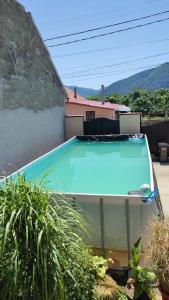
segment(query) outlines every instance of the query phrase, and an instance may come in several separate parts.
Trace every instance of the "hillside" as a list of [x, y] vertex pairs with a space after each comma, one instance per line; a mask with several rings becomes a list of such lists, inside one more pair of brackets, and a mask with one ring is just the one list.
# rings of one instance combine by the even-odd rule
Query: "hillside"
[[105, 93], [106, 95], [110, 95], [114, 92], [115, 92], [122, 95], [126, 95], [131, 92], [136, 88], [142, 88], [150, 90], [153, 90], [163, 88], [169, 88], [169, 62], [167, 62], [157, 67], [141, 72], [138, 73], [132, 76], [122, 80], [116, 82], [110, 85], [106, 88], [105, 89]]
[[[89, 96], [94, 96], [98, 94], [99, 92], [100, 91], [88, 88], [78, 87], [76, 85], [77, 93], [81, 96], [87, 98]], [[66, 86], [69, 88], [73, 90], [75, 86]]]

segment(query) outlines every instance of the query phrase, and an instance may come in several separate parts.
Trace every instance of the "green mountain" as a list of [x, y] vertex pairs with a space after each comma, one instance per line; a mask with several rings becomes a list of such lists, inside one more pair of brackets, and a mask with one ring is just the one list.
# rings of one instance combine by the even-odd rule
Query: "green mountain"
[[[94, 96], [98, 94], [99, 92], [100, 91], [89, 88], [78, 87], [76, 86], [77, 93], [81, 96], [87, 98], [89, 96]], [[75, 86], [66, 86], [69, 88], [73, 90]]]
[[126, 95], [133, 91], [136, 88], [142, 88], [150, 90], [153, 90], [163, 88], [169, 88], [169, 62], [167, 62], [157, 67], [141, 72], [138, 73], [132, 76], [122, 80], [113, 83], [106, 88], [105, 89], [105, 93], [106, 95], [110, 95], [115, 92], [122, 95]]

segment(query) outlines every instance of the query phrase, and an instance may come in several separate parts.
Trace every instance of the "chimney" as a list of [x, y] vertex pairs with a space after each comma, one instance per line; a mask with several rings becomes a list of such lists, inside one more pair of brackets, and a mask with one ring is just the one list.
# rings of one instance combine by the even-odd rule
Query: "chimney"
[[105, 102], [104, 88], [104, 85], [102, 83], [101, 88], [101, 99], [103, 106]]
[[74, 88], [74, 97], [76, 100], [77, 96], [77, 91], [75, 86]]

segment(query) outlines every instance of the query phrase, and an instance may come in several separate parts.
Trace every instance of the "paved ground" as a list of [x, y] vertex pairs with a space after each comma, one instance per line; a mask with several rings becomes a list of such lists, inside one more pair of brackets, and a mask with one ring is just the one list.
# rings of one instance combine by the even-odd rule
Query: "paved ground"
[[169, 163], [161, 164], [158, 162], [153, 162], [153, 165], [156, 177], [159, 190], [160, 193], [160, 197], [162, 205], [164, 216], [165, 217], [169, 216]]

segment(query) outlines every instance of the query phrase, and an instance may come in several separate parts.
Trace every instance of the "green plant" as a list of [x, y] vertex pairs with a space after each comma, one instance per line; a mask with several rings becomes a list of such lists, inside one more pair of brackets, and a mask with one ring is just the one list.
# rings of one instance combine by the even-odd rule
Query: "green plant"
[[104, 278], [99, 280], [96, 285], [94, 290], [95, 294], [95, 296], [96, 300], [126, 300], [127, 298], [124, 293], [123, 291], [111, 277], [107, 275], [105, 275]]
[[169, 218], [165, 218], [167, 219], [161, 220], [156, 219], [152, 222], [151, 231], [151, 239], [146, 252], [147, 262], [156, 274], [160, 282], [160, 284], [163, 290], [168, 294], [169, 294]]
[[38, 186], [32, 186], [25, 181], [20, 175], [14, 183], [12, 180], [7, 181], [5, 187], [0, 187], [0, 290], [0, 300], [53, 300], [57, 299], [61, 300], [72, 299], [80, 300], [85, 299], [92, 299], [93, 295], [93, 287], [95, 283], [95, 270], [87, 248], [82, 240], [79, 236], [84, 229], [85, 225], [83, 220], [79, 213], [75, 211], [72, 207], [70, 198], [69, 203], [60, 196], [56, 198], [46, 193]]
[[107, 269], [108, 269], [108, 263], [107, 259], [106, 259], [101, 256], [94, 256], [93, 255], [92, 260], [96, 273], [97, 277], [101, 279], [103, 279], [105, 277]]
[[111, 263], [113, 263], [113, 259], [106, 259], [101, 256], [93, 256], [92, 260], [95, 268], [97, 281], [96, 285], [94, 289], [95, 296], [96, 300], [105, 300], [126, 300], [127, 298], [124, 293], [124, 292], [110, 276], [106, 275], [106, 271], [107, 271], [110, 260], [111, 260]]
[[155, 294], [153, 290], [152, 285], [156, 278], [155, 274], [144, 267], [139, 266], [140, 260], [141, 240], [141, 238], [139, 238], [137, 242], [134, 245], [132, 249], [132, 257], [130, 261], [129, 265], [131, 269], [131, 277], [133, 277], [128, 280], [128, 288], [132, 288], [130, 287], [134, 286], [134, 299], [136, 299], [144, 293], [146, 293], [150, 299], [151, 299], [155, 298]]

